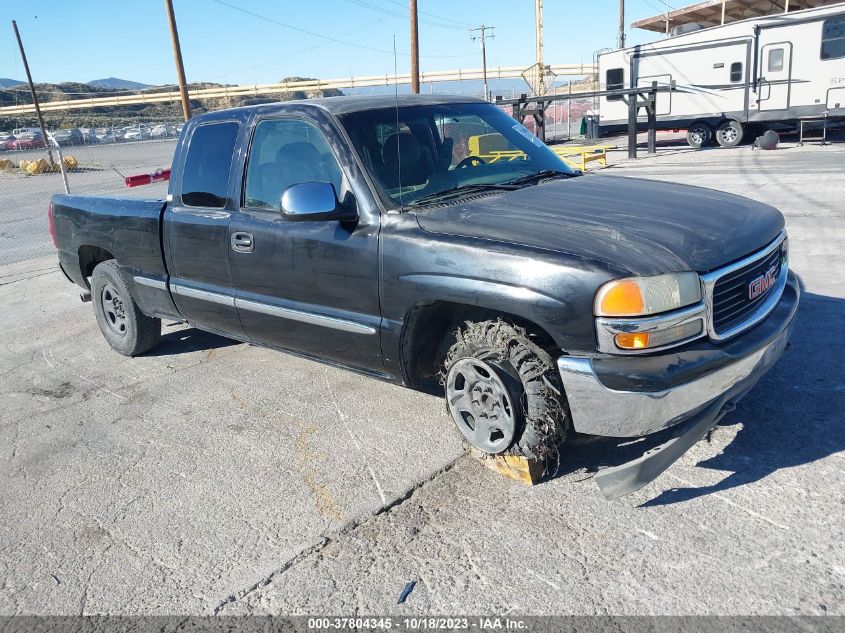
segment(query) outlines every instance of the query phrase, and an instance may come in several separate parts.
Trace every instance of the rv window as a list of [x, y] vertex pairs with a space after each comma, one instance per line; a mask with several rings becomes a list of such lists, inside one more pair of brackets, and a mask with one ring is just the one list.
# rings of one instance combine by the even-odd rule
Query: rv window
[[[624, 70], [620, 68], [606, 70], [606, 90], [620, 90], [624, 88]], [[614, 101], [623, 99], [622, 95], [615, 96], [609, 96], [607, 101]]]
[[742, 62], [736, 62], [731, 64], [730, 71], [730, 83], [737, 83], [742, 81]]
[[836, 59], [845, 57], [845, 17], [837, 17], [824, 21], [822, 29], [821, 60]]
[[770, 49], [768, 61], [768, 72], [778, 72], [783, 70], [784, 54], [784, 48]]

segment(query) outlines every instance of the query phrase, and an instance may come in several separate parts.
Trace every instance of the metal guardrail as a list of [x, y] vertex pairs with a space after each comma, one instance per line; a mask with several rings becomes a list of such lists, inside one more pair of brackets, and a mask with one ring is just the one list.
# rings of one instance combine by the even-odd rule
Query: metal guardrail
[[[321, 80], [294, 81], [266, 84], [228, 86], [189, 90], [189, 98], [196, 99], [275, 94], [297, 91], [312, 91], [347, 88], [388, 86], [411, 83], [411, 73], [394, 75], [389, 74]], [[135, 94], [44, 102], [40, 104], [41, 111], [52, 111], [82, 109], [97, 107], [172, 102], [176, 103], [181, 98], [178, 89], [159, 92], [141, 91]], [[482, 80], [485, 72], [481, 69], [455, 70], [424, 72], [420, 73], [420, 82]], [[547, 71], [556, 76], [583, 76], [596, 73], [595, 66], [591, 64], [550, 65]], [[487, 68], [487, 79], [508, 78], [521, 78], [526, 69], [522, 67]], [[0, 115], [24, 114], [34, 112], [33, 104], [0, 107]]]

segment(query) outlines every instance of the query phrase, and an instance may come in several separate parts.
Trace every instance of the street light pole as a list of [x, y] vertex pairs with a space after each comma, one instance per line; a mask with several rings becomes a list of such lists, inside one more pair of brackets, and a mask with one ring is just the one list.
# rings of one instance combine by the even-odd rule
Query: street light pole
[[179, 86], [184, 121], [187, 122], [191, 117], [191, 112], [185, 75], [180, 44], [173, 6], [172, 0], [165, 0], [165, 4], [169, 23]]

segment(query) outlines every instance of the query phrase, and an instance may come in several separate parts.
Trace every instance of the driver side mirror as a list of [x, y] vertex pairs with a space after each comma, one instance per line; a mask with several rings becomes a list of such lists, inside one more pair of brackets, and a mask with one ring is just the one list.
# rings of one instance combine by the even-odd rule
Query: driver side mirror
[[284, 218], [290, 221], [349, 221], [356, 220], [358, 216], [353, 206], [341, 203], [338, 199], [333, 185], [326, 182], [306, 182], [293, 185], [285, 190], [281, 197], [281, 211]]

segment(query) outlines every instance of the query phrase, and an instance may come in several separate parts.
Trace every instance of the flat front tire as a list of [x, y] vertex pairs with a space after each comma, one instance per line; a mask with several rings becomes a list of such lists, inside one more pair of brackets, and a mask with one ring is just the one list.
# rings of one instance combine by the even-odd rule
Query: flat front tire
[[487, 454], [508, 454], [519, 455], [542, 462], [547, 473], [557, 468], [557, 446], [565, 440], [567, 425], [566, 406], [562, 387], [553, 358], [529, 338], [525, 330], [502, 321], [466, 322], [457, 333], [456, 341], [447, 354], [443, 372], [447, 409], [459, 430], [469, 444]]
[[114, 260], [108, 260], [97, 265], [92, 273], [91, 294], [95, 315], [102, 334], [111, 347], [120, 354], [127, 356], [135, 356], [150, 350], [159, 343], [161, 332], [161, 320], [143, 314], [130, 294], [129, 285], [124, 274]]

